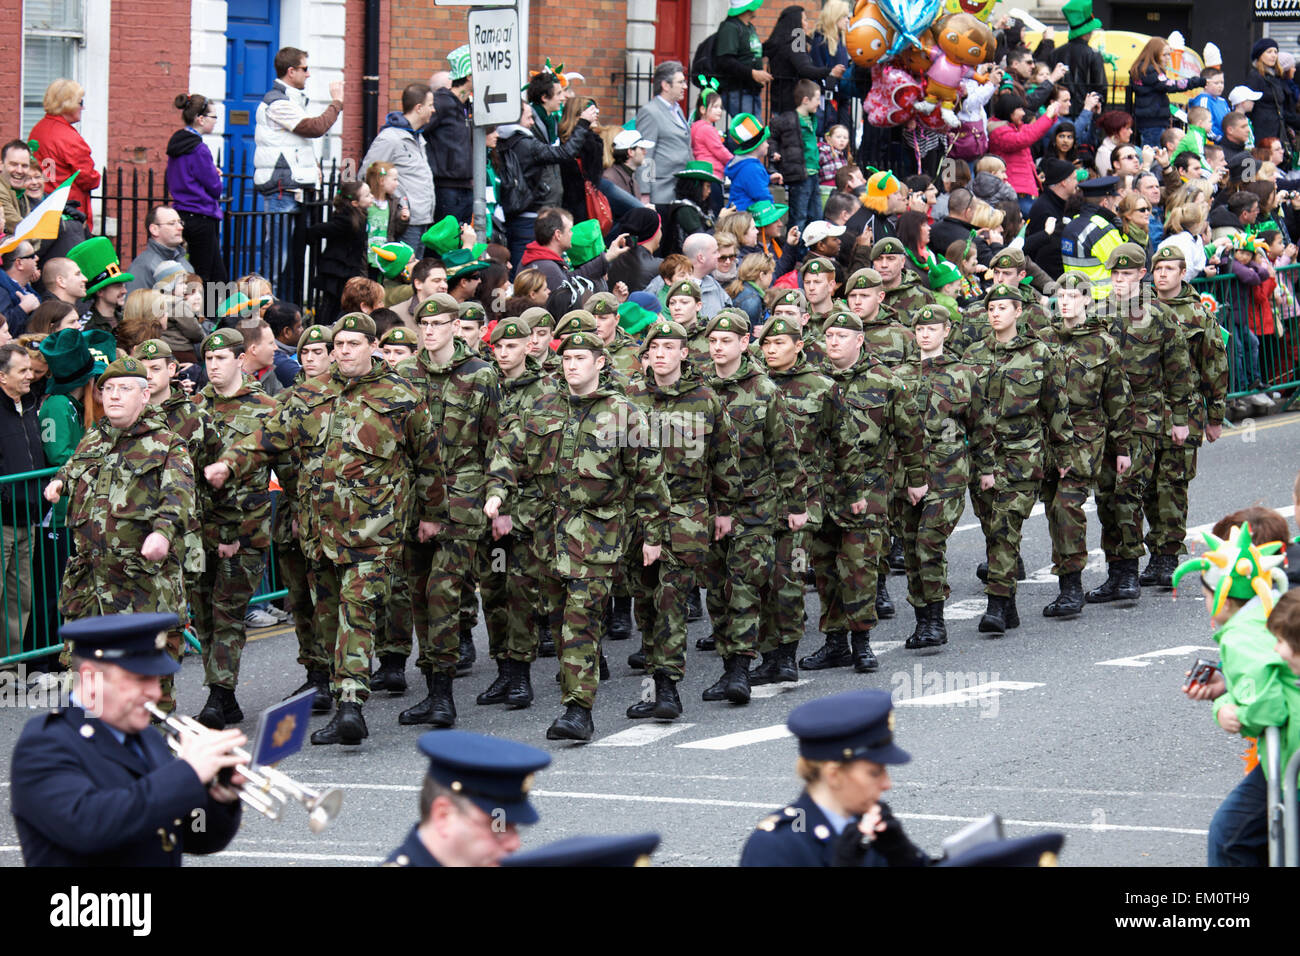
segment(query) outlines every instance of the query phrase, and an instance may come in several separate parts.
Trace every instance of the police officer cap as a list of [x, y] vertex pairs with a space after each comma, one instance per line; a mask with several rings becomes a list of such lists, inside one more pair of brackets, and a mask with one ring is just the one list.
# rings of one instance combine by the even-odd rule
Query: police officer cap
[[63, 640], [75, 644], [73, 654], [84, 659], [115, 664], [133, 673], [146, 676], [171, 675], [180, 670], [180, 663], [166, 651], [167, 632], [180, 626], [176, 613], [131, 613], [88, 617], [65, 623], [59, 631]]
[[1186, 262], [1185, 256], [1181, 249], [1176, 245], [1171, 244], [1162, 247], [1155, 252], [1153, 259], [1153, 265], [1163, 262], [1177, 262], [1185, 266]]
[[575, 309], [565, 314], [555, 328], [555, 337], [562, 338], [580, 331], [595, 332], [597, 328], [595, 317], [592, 313], [584, 309]]
[[223, 328], [213, 332], [204, 339], [200, 347], [200, 353], [205, 354], [210, 351], [225, 349], [243, 349], [244, 341], [242, 334], [237, 329]]
[[400, 324], [392, 327], [383, 335], [380, 341], [380, 345], [393, 345], [404, 346], [414, 349], [418, 349], [418, 343], [415, 333], [405, 326]]
[[1118, 194], [1119, 178], [1114, 176], [1105, 176], [1086, 180], [1080, 183], [1078, 188], [1086, 198], [1102, 198]]
[[878, 241], [873, 245], [870, 255], [873, 261], [878, 259], [885, 255], [906, 255], [905, 249], [901, 241], [895, 237], [887, 237]]
[[504, 339], [527, 339], [531, 337], [532, 330], [528, 323], [521, 317], [502, 319], [496, 324], [490, 336], [490, 343], [495, 344]]
[[473, 301], [467, 301], [460, 304], [459, 309], [459, 317], [461, 320], [472, 321], [482, 323], [486, 321], [486, 311], [480, 303]]
[[683, 326], [676, 321], [660, 319], [652, 323], [645, 331], [643, 341], [647, 346], [656, 339], [676, 339], [684, 341], [688, 339], [689, 335]]
[[544, 327], [553, 329], [556, 323], [554, 317], [547, 309], [537, 306], [533, 306], [523, 311], [519, 318], [533, 329]]
[[305, 329], [300, 336], [297, 347], [299, 352], [306, 346], [312, 344], [323, 344], [329, 347], [332, 343], [333, 333], [329, 327], [322, 325], [312, 325]]
[[692, 279], [683, 279], [672, 285], [667, 294], [667, 300], [676, 296], [691, 297], [697, 301], [701, 300], [702, 296], [699, 284]]
[[595, 292], [584, 301], [584, 309], [592, 315], [607, 315], [616, 313], [621, 303], [616, 296], [609, 292]]
[[1018, 839], [992, 841], [979, 844], [951, 858], [940, 862], [938, 866], [963, 867], [1053, 867], [1058, 865], [1058, 858], [1065, 839], [1062, 833], [1046, 833]]
[[562, 338], [557, 349], [557, 354], [570, 350], [588, 350], [598, 355], [606, 355], [606, 347], [604, 342], [595, 332], [587, 331], [579, 331]]
[[502, 867], [626, 867], [649, 866], [651, 855], [660, 843], [660, 837], [656, 832], [626, 836], [575, 836], [532, 850], [507, 856], [501, 862]]
[[447, 293], [435, 293], [419, 304], [415, 314], [416, 319], [427, 317], [433, 317], [445, 315], [459, 316], [460, 302]]
[[550, 764], [551, 758], [545, 751], [516, 741], [457, 730], [442, 730], [422, 734], [417, 746], [430, 760], [428, 775], [437, 783], [468, 800], [493, 817], [502, 811], [506, 823], [529, 824], [537, 822], [538, 814], [528, 800], [535, 773]]
[[880, 690], [858, 690], [832, 695], [808, 702], [794, 709], [787, 719], [787, 727], [799, 739], [799, 755], [810, 760], [827, 760], [844, 762], [861, 759], [884, 764], [902, 764], [910, 761], [911, 756], [893, 743], [894, 716], [890, 693]]
[[161, 339], [149, 339], [136, 346], [132, 353], [133, 358], [141, 360], [152, 360], [159, 359], [174, 360], [174, 355], [169, 345]]
[[1107, 271], [1146, 269], [1146, 253], [1142, 246], [1135, 243], [1123, 243], [1112, 251], [1106, 262]]
[[109, 364], [96, 381], [96, 387], [102, 389], [109, 380], [116, 378], [133, 378], [148, 379], [143, 365], [136, 359], [124, 356]]
[[375, 322], [370, 316], [362, 312], [353, 312], [343, 315], [335, 324], [332, 331], [336, 337], [340, 332], [358, 332], [373, 339], [376, 335], [377, 329]]
[[800, 312], [807, 312], [807, 301], [802, 291], [795, 289], [791, 289], [780, 296], [773, 302], [773, 308], [783, 305], [792, 305], [798, 308]]
[[708, 323], [705, 328], [705, 336], [709, 335], [716, 331], [728, 332], [743, 336], [747, 335], [750, 329], [748, 318], [744, 313], [734, 309], [724, 308], [717, 313]]
[[840, 328], [863, 333], [864, 327], [860, 318], [853, 312], [841, 309], [832, 313], [822, 326], [823, 332], [832, 328]]
[[926, 305], [914, 313], [914, 325], [945, 324], [951, 323], [952, 319], [950, 310], [942, 304], [935, 303]]
[[1013, 249], [1005, 249], [996, 254], [991, 261], [991, 267], [997, 269], [1026, 269], [1026, 260], [1022, 250], [1015, 248]]
[[1023, 303], [1023, 299], [1020, 292], [1017, 287], [1004, 283], [999, 283], [992, 288], [987, 294], [985, 300], [987, 304], [998, 300], [1010, 300], [1019, 303]]
[[758, 331], [757, 340], [761, 343], [767, 336], [787, 335], [798, 341], [802, 340], [802, 327], [798, 322], [779, 316], [772, 319]]
[[808, 259], [800, 266], [799, 273], [801, 277], [810, 274], [827, 274], [834, 275], [835, 271], [835, 266], [830, 260], [824, 257], [816, 256]]
[[867, 290], [883, 286], [883, 279], [877, 271], [871, 268], [862, 268], [853, 273], [846, 284], [845, 293], [858, 290]]

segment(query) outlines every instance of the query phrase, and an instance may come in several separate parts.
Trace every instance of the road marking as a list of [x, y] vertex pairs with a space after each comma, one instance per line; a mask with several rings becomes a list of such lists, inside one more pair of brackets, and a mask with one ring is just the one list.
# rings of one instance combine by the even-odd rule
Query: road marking
[[681, 731], [694, 727], [694, 723], [680, 723], [664, 724], [656, 723], [654, 724], [639, 724], [628, 729], [594, 741], [590, 746], [629, 747], [643, 746], [656, 742]]
[[998, 680], [974, 685], [949, 691], [893, 701], [896, 707], [909, 705], [920, 706], [960, 706], [977, 700], [1000, 696], [1003, 690], [1026, 690], [1046, 686], [1042, 683]]
[[[1035, 571], [1023, 581], [1018, 582], [1019, 585], [1029, 584], [1042, 585], [1057, 585], [1059, 581], [1057, 575], [1053, 573], [1052, 566], [1048, 565]], [[1088, 561], [1084, 572], [1098, 570], [1105, 564], [1104, 551], [1099, 548], [1088, 551]]]
[[758, 699], [764, 699], [779, 696], [798, 687], [805, 686], [815, 681], [811, 679], [799, 679], [793, 682], [776, 683], [758, 686], [751, 689], [751, 698]]
[[381, 862], [387, 857], [383, 856], [359, 855], [340, 855], [260, 851], [224, 851], [214, 855], [216, 859], [228, 858], [275, 859], [296, 860], [318, 862], [332, 861], [341, 862], [368, 863], [372, 864]]
[[1182, 657], [1194, 652], [1218, 650], [1216, 647], [1208, 646], [1189, 645], [1152, 651], [1121, 658], [1097, 662], [1095, 666], [1144, 667], [1150, 666], [1155, 661], [1143, 658]]
[[677, 745], [680, 749], [698, 749], [714, 751], [722, 751], [748, 745], [782, 739], [793, 736], [783, 723], [771, 726], [749, 730]]
[[946, 621], [970, 620], [982, 616], [987, 606], [986, 599], [977, 598], [959, 601], [945, 607], [944, 616]]
[[1224, 435], [1234, 435], [1239, 432], [1257, 432], [1292, 425], [1300, 421], [1300, 417], [1292, 414], [1281, 420], [1263, 424], [1254, 424], [1247, 426], [1238, 425], [1224, 428]]

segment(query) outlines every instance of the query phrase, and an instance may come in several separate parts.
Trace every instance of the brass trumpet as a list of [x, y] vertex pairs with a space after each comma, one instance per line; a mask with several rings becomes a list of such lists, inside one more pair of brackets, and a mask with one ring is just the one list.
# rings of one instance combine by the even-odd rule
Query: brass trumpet
[[[231, 753], [243, 762], [235, 767], [234, 771], [245, 778], [245, 782], [237, 788], [241, 802], [272, 820], [278, 820], [284, 808], [290, 800], [296, 801], [307, 810], [309, 827], [313, 833], [320, 833], [337, 815], [341, 807], [343, 793], [335, 787], [321, 793], [298, 783], [282, 772], [270, 766], [254, 766], [251, 755], [241, 748], [233, 748]], [[178, 756], [181, 748], [180, 737], [183, 733], [203, 734], [213, 732], [194, 719], [184, 715], [167, 715], [154, 704], [146, 702], [144, 708], [160, 722], [167, 733], [170, 747]]]

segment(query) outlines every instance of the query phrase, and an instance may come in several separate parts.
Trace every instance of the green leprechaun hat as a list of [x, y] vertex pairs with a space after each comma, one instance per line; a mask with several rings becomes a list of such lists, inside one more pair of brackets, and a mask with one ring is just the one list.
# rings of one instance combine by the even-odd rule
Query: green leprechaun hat
[[940, 259], [929, 268], [929, 287], [933, 292], [954, 281], [959, 281], [962, 277], [960, 272], [955, 265], [945, 259]]
[[678, 178], [687, 179], [695, 179], [721, 185], [722, 179], [715, 174], [711, 161], [689, 161], [685, 168], [673, 174]]
[[440, 257], [460, 247], [461, 241], [461, 226], [454, 216], [448, 215], [430, 226], [420, 238], [425, 247]]
[[619, 325], [628, 335], [637, 335], [660, 317], [658, 298], [653, 293], [634, 292], [629, 296], [628, 300], [618, 307]]
[[1070, 27], [1068, 39], [1074, 39], [1102, 29], [1104, 25], [1093, 14], [1093, 5], [1092, 0], [1067, 0], [1062, 9], [1062, 13]]
[[108, 285], [133, 281], [134, 275], [121, 271], [119, 259], [110, 239], [102, 236], [89, 239], [74, 246], [66, 253], [66, 257], [75, 262], [87, 278], [86, 294], [87, 298]]
[[414, 250], [407, 244], [400, 242], [388, 242], [378, 245], [371, 245], [370, 250], [375, 256], [379, 263], [379, 268], [386, 278], [394, 280], [405, 279], [409, 277], [408, 269], [414, 256]]
[[479, 243], [471, 249], [454, 249], [442, 256], [443, 262], [447, 269], [447, 279], [451, 280], [482, 269], [486, 269], [491, 264], [479, 259], [485, 250], [487, 245]]
[[768, 139], [771, 130], [752, 114], [748, 113], [741, 113], [732, 120], [728, 127], [728, 136], [735, 145], [734, 154], [740, 156], [746, 155], [752, 152]]
[[1200, 557], [1191, 559], [1179, 565], [1172, 577], [1172, 585], [1176, 589], [1182, 577], [1194, 570], [1200, 571], [1203, 583], [1214, 591], [1213, 617], [1221, 611], [1228, 597], [1246, 601], [1258, 595], [1266, 615], [1272, 611], [1274, 590], [1280, 593], [1288, 589], [1288, 577], [1282, 566], [1285, 561], [1284, 542], [1276, 541], [1257, 546], [1253, 543], [1248, 522], [1231, 529], [1226, 541], [1206, 531], [1203, 536], [1210, 549]]
[[571, 232], [571, 245], [568, 251], [570, 263], [575, 268], [589, 262], [607, 251], [598, 219], [588, 219], [573, 225]]
[[45, 392], [49, 395], [64, 395], [72, 393], [103, 372], [117, 356], [116, 341], [112, 334], [104, 330], [90, 330], [64, 329], [42, 340], [39, 349], [49, 368], [50, 380]]
[[776, 204], [768, 200], [762, 200], [752, 204], [747, 210], [753, 218], [755, 227], [762, 228], [780, 221], [789, 211], [789, 207], [784, 204]]

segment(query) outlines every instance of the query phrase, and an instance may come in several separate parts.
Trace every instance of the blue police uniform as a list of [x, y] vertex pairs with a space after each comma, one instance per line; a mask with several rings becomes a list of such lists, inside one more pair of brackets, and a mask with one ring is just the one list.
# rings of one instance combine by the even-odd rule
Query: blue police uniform
[[962, 853], [940, 862], [937, 866], [956, 867], [1055, 867], [1058, 863], [1058, 859], [1065, 837], [1060, 833], [1047, 833], [1011, 840], [1000, 840], [979, 844]]
[[575, 836], [529, 851], [516, 853], [500, 862], [503, 867], [626, 867], [650, 866], [650, 857], [660, 842], [660, 836], [656, 832], [623, 836]]
[[[908, 840], [901, 825], [884, 802], [879, 803], [885, 830], [868, 840], [858, 830], [859, 817], [833, 819], [830, 810], [820, 807], [806, 790], [796, 801], [763, 819], [743, 847], [740, 866], [925, 866], [931, 862], [928, 856]], [[792, 711], [786, 724], [799, 741], [799, 754], [808, 760], [847, 762], [860, 759], [882, 764], [908, 763], [911, 756], [893, 743], [893, 718], [891, 696], [884, 691], [864, 690], [834, 695], [804, 704]]]
[[429, 852], [418, 835], [418, 824], [411, 828], [402, 844], [388, 855], [383, 865], [401, 867], [439, 867], [443, 865]]
[[[30, 866], [181, 866], [183, 853], [213, 853], [224, 849], [236, 835], [241, 819], [241, 802], [224, 803], [214, 800], [188, 764], [173, 757], [162, 735], [151, 728], [131, 736], [109, 725], [74, 704], [28, 721], [11, 756], [11, 807], [25, 863]], [[127, 614], [83, 619], [63, 626], [62, 637], [76, 642], [78, 655], [111, 663], [142, 675], [173, 673], [180, 665], [165, 652], [166, 632], [175, 626], [175, 614]]]

